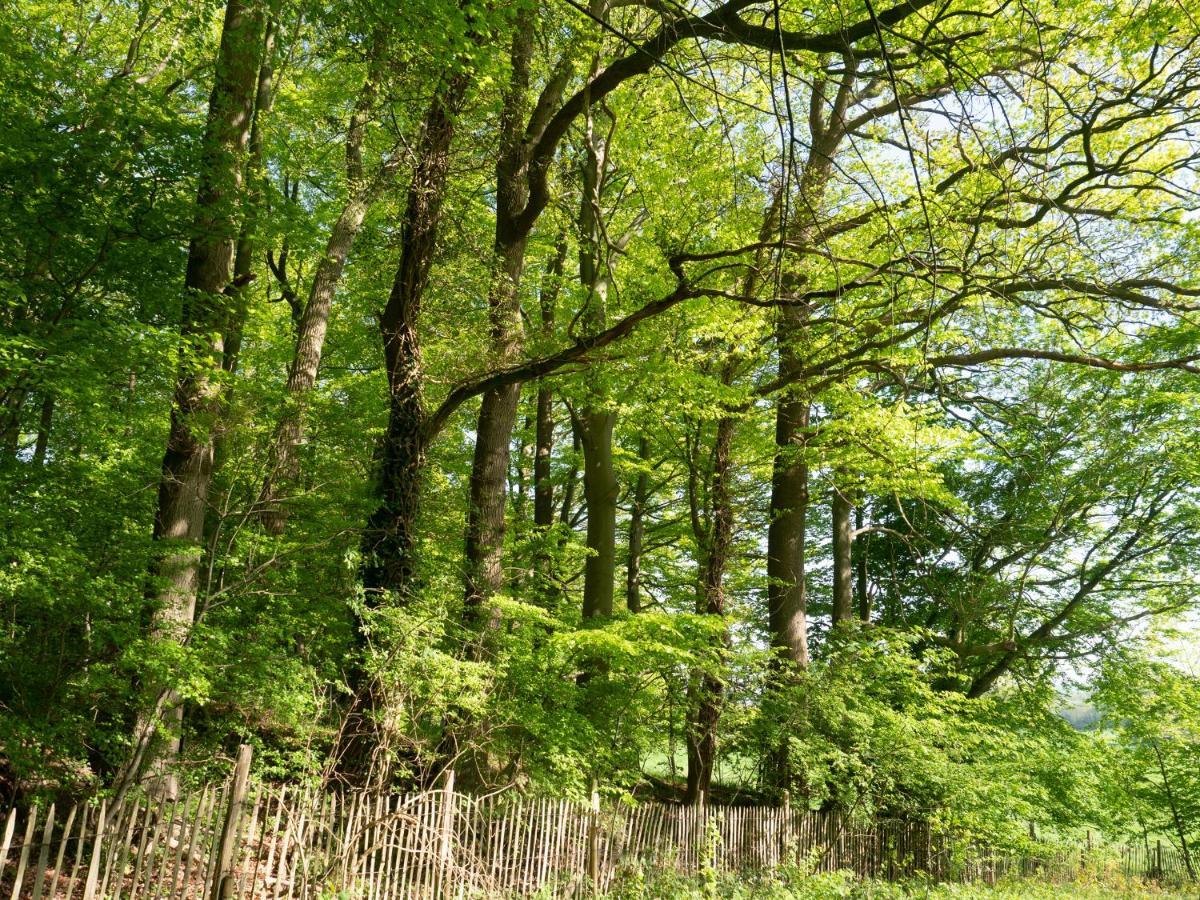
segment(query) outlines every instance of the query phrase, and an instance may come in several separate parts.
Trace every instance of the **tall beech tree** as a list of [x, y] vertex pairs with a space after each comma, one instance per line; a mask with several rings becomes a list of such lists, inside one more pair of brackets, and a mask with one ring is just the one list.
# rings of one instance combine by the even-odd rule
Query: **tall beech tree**
[[[323, 256], [318, 260], [307, 297], [299, 311], [294, 356], [288, 368], [286, 387], [289, 403], [275, 428], [268, 465], [259, 496], [263, 526], [276, 535], [285, 531], [288, 514], [286, 495], [299, 476], [297, 450], [304, 437], [304, 401], [316, 384], [335, 295], [355, 240], [369, 211], [390, 185], [403, 159], [397, 147], [370, 172], [363, 157], [367, 129], [378, 116], [380, 85], [390, 64], [391, 36], [382, 26], [372, 35], [368, 44], [366, 64], [367, 73], [347, 123], [344, 150], [345, 201], [329, 231]], [[286, 271], [286, 262], [272, 262], [284, 292], [295, 292]]]
[[[219, 414], [226, 335], [240, 328], [228, 291], [233, 283], [235, 253], [240, 230], [240, 206], [245, 179], [246, 154], [254, 118], [266, 15], [264, 3], [230, 0], [226, 5], [204, 132], [193, 231], [187, 255], [181, 334], [181, 357], [159, 487], [153, 534], [160, 547], [152, 574], [154, 598], [153, 628], [158, 638], [181, 643], [187, 641], [195, 614], [200, 575], [202, 537], [214, 459], [214, 415]], [[140, 768], [161, 723], [169, 730], [163, 763], [169, 763], [178, 749], [178, 730], [183, 711], [179, 696], [170, 685], [155, 685], [159, 693], [152, 712], [139, 723], [129, 770]], [[169, 777], [164, 789], [173, 794], [175, 782]]]
[[[52, 3], [0, 7], [0, 185], [0, 637], [0, 799], [171, 787], [175, 772], [216, 777], [235, 742], [250, 741], [269, 776], [421, 789], [453, 766], [463, 787], [585, 794], [592, 779], [621, 796], [792, 801], [854, 815], [937, 820], [999, 843], [1022, 838], [1031, 818], [1061, 834], [1099, 825], [1122, 835], [1148, 823], [1180, 846], [1196, 847], [1186, 741], [1170, 720], [1192, 688], [1166, 634], [1193, 630], [1200, 560], [1197, 452], [1200, 42], [1183, 6], [1078, 0], [1051, 6], [849, 0], [835, 9], [790, 2], [411, 2]], [[1094, 688], [1116, 740], [1067, 726], [1063, 684]]]
[[363, 537], [365, 586], [369, 592], [392, 591], [403, 597], [413, 575], [413, 548], [419, 504], [421, 471], [427, 450], [419, 326], [421, 303], [433, 262], [440, 216], [445, 194], [455, 120], [469, 84], [467, 73], [457, 73], [435, 96], [423, 123], [401, 229], [401, 252], [388, 301], [378, 322], [383, 338], [389, 402], [388, 423], [380, 454], [379, 505], [369, 520]]

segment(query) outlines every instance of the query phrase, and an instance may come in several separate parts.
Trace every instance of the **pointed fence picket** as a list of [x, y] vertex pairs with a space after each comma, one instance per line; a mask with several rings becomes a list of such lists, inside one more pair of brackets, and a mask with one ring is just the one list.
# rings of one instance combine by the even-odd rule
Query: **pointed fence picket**
[[[589, 803], [508, 794], [473, 797], [455, 792], [452, 775], [437, 790], [396, 795], [248, 783], [248, 749], [229, 782], [162, 801], [146, 794], [109, 809], [105, 804], [14, 808], [0, 816], [0, 900], [174, 900], [233, 897], [278, 900], [336, 895], [375, 900], [440, 900], [492, 896], [525, 896], [540, 892], [575, 898], [603, 893], [631, 871], [673, 869], [681, 873], [762, 871], [790, 863], [821, 871], [847, 869], [864, 878], [898, 879], [921, 873], [931, 878], [993, 882], [1015, 873], [1069, 880], [1087, 863], [1091, 848], [1037, 856], [994, 853], [983, 847], [957, 847], [922, 822], [854, 822], [839, 814], [782, 807], [647, 804], [603, 806], [596, 793]], [[1123, 849], [1113, 866], [1126, 876], [1181, 881], [1187, 879], [1187, 862], [1177, 850], [1161, 844]]]

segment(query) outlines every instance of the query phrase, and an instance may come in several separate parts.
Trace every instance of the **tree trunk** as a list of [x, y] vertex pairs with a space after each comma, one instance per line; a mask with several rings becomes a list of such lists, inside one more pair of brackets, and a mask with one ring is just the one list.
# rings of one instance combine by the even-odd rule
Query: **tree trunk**
[[386, 590], [403, 600], [412, 586], [416, 521], [419, 510], [422, 470], [426, 455], [425, 412], [422, 393], [423, 374], [419, 334], [421, 305], [436, 249], [436, 239], [448, 176], [455, 117], [466, 95], [468, 77], [458, 73], [432, 103], [424, 123], [401, 229], [401, 254], [388, 301], [380, 321], [389, 391], [389, 420], [380, 451], [379, 504], [369, 519], [363, 538], [363, 581], [371, 603], [377, 603]]
[[[526, 406], [523, 426], [519, 429], [517, 451], [515, 463], [510, 471], [509, 489], [513, 514], [521, 522], [528, 520], [529, 493], [532, 487], [532, 474], [531, 470], [533, 447], [530, 441], [531, 433], [534, 428], [534, 416]], [[519, 588], [522, 582], [518, 575], [511, 583], [514, 589]]]
[[[859, 540], [855, 540], [852, 545], [852, 552], [856, 573], [856, 589], [858, 614], [860, 621], [864, 624], [870, 624], [872, 612], [869, 591], [867, 561], [867, 542], [869, 538]], [[855, 505], [855, 532], [861, 535], [865, 526], [865, 517], [862, 503]]]
[[20, 449], [20, 443], [22, 412], [27, 393], [25, 389], [17, 387], [5, 392], [4, 401], [4, 413], [3, 424], [0, 424], [0, 451], [5, 459], [15, 459]]
[[45, 465], [47, 457], [50, 433], [52, 425], [55, 405], [55, 398], [53, 394], [46, 393], [42, 400], [37, 434], [32, 459], [33, 465], [38, 466]]
[[[705, 536], [705, 562], [702, 575], [702, 604], [698, 612], [723, 617], [725, 608], [723, 580], [728, 563], [733, 537], [733, 513], [730, 486], [731, 446], [736, 422], [732, 416], [724, 416], [718, 421], [711, 476], [709, 534]], [[697, 802], [701, 794], [709, 795], [715, 763], [718, 727], [725, 684], [715, 672], [706, 669], [695, 681], [695, 711], [687, 731], [688, 770], [685, 800], [690, 803]], [[728, 646], [728, 633], [723, 631], [720, 643], [721, 651]]]
[[553, 394], [546, 382], [539, 382], [536, 396], [534, 468], [534, 527], [541, 532], [547, 531], [553, 524], [554, 500], [551, 466], [554, 434]]
[[[153, 568], [153, 631], [158, 638], [182, 643], [187, 640], [196, 607], [204, 516], [213, 467], [213, 417], [219, 413], [221, 376], [229, 318], [228, 288], [232, 280], [244, 162], [252, 122], [264, 22], [263, 6], [253, 0], [228, 0], [205, 129], [195, 222], [187, 260], [182, 328], [183, 356], [174, 395], [169, 434], [162, 469], [153, 534], [158, 550]], [[147, 760], [160, 722], [169, 732], [160, 765], [168, 765], [178, 751], [182, 706], [173, 688], [165, 687], [153, 715], [140, 721], [129, 769], [133, 778]], [[176, 792], [173, 776], [166, 775], [162, 787], [168, 795]]]
[[[517, 223], [529, 197], [525, 175], [527, 148], [522, 138], [533, 48], [534, 17], [524, 7], [517, 17], [511, 48], [511, 77], [501, 113], [501, 144], [496, 169], [496, 197], [495, 266], [489, 297], [491, 359], [499, 367], [515, 360], [522, 347], [519, 290], [530, 226]], [[506, 493], [510, 446], [520, 391], [519, 383], [486, 392], [482, 395], [469, 488], [469, 502], [465, 552], [464, 617], [472, 627], [479, 628], [496, 621], [494, 613], [484, 613], [484, 604], [503, 587], [503, 546], [505, 533]]]
[[581, 454], [581, 445], [580, 432], [576, 419], [572, 417], [572, 463], [564, 483], [562, 504], [559, 510], [559, 522], [565, 529], [570, 527], [574, 520], [574, 505], [576, 489], [578, 478], [578, 458]]
[[[253, 265], [258, 248], [257, 235], [258, 218], [262, 199], [259, 183], [263, 173], [264, 124], [273, 104], [273, 60], [276, 29], [274, 9], [279, 3], [275, 0], [266, 22], [255, 93], [254, 109], [249, 138], [245, 175], [246, 183], [245, 212], [236, 245], [232, 280], [226, 290], [231, 299], [229, 321], [224, 343], [223, 370], [230, 376], [237, 372], [247, 311], [248, 290], [254, 278]], [[218, 461], [214, 468], [219, 468], [224, 430], [217, 433], [218, 446], [215, 455]], [[227, 404], [230, 400], [232, 379], [228, 379], [222, 400]]]
[[[244, 214], [235, 248], [232, 279], [226, 291], [229, 297], [229, 310], [222, 357], [223, 382], [218, 400], [219, 410], [212, 433], [213, 447], [212, 479], [216, 496], [207, 506], [204, 527], [207, 581], [204, 590], [209, 590], [213, 582], [215, 565], [220, 559], [221, 532], [233, 487], [229, 483], [221, 484], [219, 476], [224, 467], [234, 420], [230, 416], [241, 353], [251, 285], [254, 279], [254, 264], [259, 248], [257, 229], [263, 201], [261, 186], [263, 170], [264, 126], [273, 103], [273, 68], [279, 0], [269, 0], [260, 63], [256, 85], [254, 109], [245, 167]], [[216, 583], [220, 584], [224, 573], [217, 573]], [[205, 615], [202, 607], [198, 615]]]
[[[773, 467], [767, 554], [769, 628], [772, 646], [779, 649], [800, 669], [808, 666], [805, 554], [807, 510], [809, 496], [807, 463], [802, 455], [809, 421], [808, 400], [789, 393], [780, 398], [777, 405], [775, 437], [776, 450]], [[779, 350], [779, 375], [785, 378], [792, 377], [802, 364], [793, 345], [802, 326], [794, 306], [781, 308], [776, 333]]]
[[[587, 514], [586, 546], [588, 550], [584, 570], [583, 617], [612, 616], [613, 608], [616, 555], [616, 522], [618, 487], [613, 468], [613, 433], [616, 415], [599, 392], [589, 386], [586, 403], [579, 416], [584, 461], [583, 482]], [[602, 203], [607, 173], [607, 145], [603, 127], [597, 128], [595, 109], [588, 103], [584, 110], [584, 157], [581, 168], [581, 197], [578, 221], [579, 235], [579, 279], [585, 293], [583, 318], [590, 334], [601, 330], [606, 326], [611, 247], [605, 235]], [[600, 67], [599, 54], [593, 56], [589, 79], [594, 78]], [[598, 15], [603, 15], [604, 3], [597, 7]], [[611, 125], [611, 117], [606, 113], [602, 118]]]
[[[529, 154], [557, 105], [571, 72], [568, 53], [554, 69], [541, 93], [527, 122], [525, 118], [537, 19], [533, 7], [520, 6], [518, 10], [511, 47], [511, 75], [502, 106], [496, 176], [495, 270], [489, 295], [492, 359], [497, 366], [513, 362], [522, 348], [519, 288], [528, 238], [545, 203], [529, 209]], [[520, 387], [519, 383], [483, 393], [470, 484], [465, 561], [464, 596], [464, 619], [475, 627], [496, 621], [495, 614], [482, 614], [483, 605], [503, 584], [502, 558], [505, 529], [505, 490], [510, 442]]]
[[[537, 529], [544, 532], [554, 524], [554, 497], [551, 466], [554, 436], [553, 393], [547, 381], [541, 378], [538, 382], [536, 398], [535, 453], [534, 464], [534, 522]], [[568, 249], [565, 229], [559, 235], [554, 256], [549, 264], [539, 296], [542, 335], [549, 340], [554, 332], [558, 299], [561, 288], [566, 254]]]
[[323, 254], [317, 265], [306, 302], [297, 323], [297, 339], [286, 385], [288, 403], [275, 429], [269, 454], [267, 471], [259, 496], [260, 521], [268, 533], [279, 535], [285, 531], [289, 512], [286, 503], [286, 495], [300, 475], [297, 453], [304, 440], [304, 403], [315, 384], [319, 369], [333, 301], [355, 239], [368, 212], [387, 182], [386, 169], [369, 183], [363, 171], [362, 145], [377, 92], [380, 67], [385, 60], [387, 49], [382, 32], [374, 37], [368, 73], [348, 124], [345, 144], [347, 199], [329, 234]]
[[832, 490], [831, 512], [832, 530], [833, 574], [832, 625], [836, 627], [841, 623], [850, 621], [854, 614], [852, 550], [853, 533], [852, 526], [852, 505], [846, 491], [835, 484]]
[[[780, 307], [775, 329], [779, 376], [789, 385], [777, 401], [775, 444], [767, 554], [769, 625], [772, 646], [780, 649], [795, 666], [804, 669], [808, 663], [806, 590], [804, 582], [807, 508], [809, 500], [808, 467], [802, 455], [809, 422], [809, 400], [803, 396], [802, 375], [805, 366], [801, 353], [807, 326], [808, 310], [799, 304], [789, 303]], [[812, 144], [801, 174], [799, 188], [801, 217], [795, 223], [781, 222], [780, 226], [800, 248], [815, 241], [819, 224], [817, 218], [832, 169], [833, 157], [844, 135], [844, 115], [851, 98], [856, 68], [853, 60], [847, 59], [844, 75], [831, 109], [827, 102], [824, 81], [819, 79], [811, 89], [809, 118]], [[802, 273], [790, 272], [780, 282], [786, 294], [805, 282]]]
[[589, 552], [585, 561], [583, 609], [584, 618], [612, 616], [614, 594], [616, 518], [618, 487], [613, 468], [613, 430], [616, 414], [609, 411], [586, 410], [580, 417], [581, 437], [584, 460], [583, 486], [587, 512], [586, 544]]
[[626, 582], [626, 605], [629, 612], [636, 613], [641, 611], [641, 572], [645, 526], [645, 508], [648, 500], [649, 484], [649, 474], [647, 467], [649, 463], [650, 445], [646, 435], [639, 435], [638, 458], [641, 466], [634, 484], [630, 516], [627, 571]]
[[476, 441], [470, 481], [470, 498], [465, 555], [467, 569], [464, 596], [467, 617], [477, 626], [495, 623], [494, 615], [483, 613], [483, 605], [503, 586], [503, 546], [506, 529], [505, 489], [510, 455], [510, 440], [514, 425], [520, 385], [513, 385], [483, 394], [476, 432]]
[[[422, 390], [423, 373], [418, 330], [422, 300], [434, 258], [437, 233], [448, 174], [455, 119], [469, 85], [465, 73], [456, 74], [432, 103], [424, 122], [401, 228], [401, 255], [386, 306], [380, 320], [389, 391], [388, 425], [379, 452], [378, 505], [367, 521], [362, 540], [362, 579], [368, 607], [378, 607], [387, 597], [403, 604], [413, 592], [416, 533], [427, 441]], [[387, 704], [382, 682], [368, 665], [357, 665], [350, 675], [355, 692], [338, 737], [334, 760], [338, 777], [347, 783], [384, 790], [391, 778], [391, 743], [382, 709]], [[366, 650], [365, 632], [358, 628], [359, 650]]]
[[1152, 743], [1169, 808], [1171, 812], [1173, 824], [1180, 843], [1180, 847], [1190, 881], [1196, 882], [1197, 877], [1187, 839], [1187, 830], [1184, 825], [1159, 744], [1157, 740], [1152, 740]]
[[315, 384], [321, 360], [333, 300], [352, 245], [370, 205], [364, 196], [356, 195], [348, 199], [332, 229], [322, 257], [317, 266], [298, 328], [297, 340], [286, 384], [288, 403], [276, 427], [269, 453], [267, 472], [259, 496], [260, 518], [267, 533], [278, 535], [285, 531], [289, 512], [286, 505], [287, 493], [300, 474], [297, 452], [304, 439], [304, 401]]

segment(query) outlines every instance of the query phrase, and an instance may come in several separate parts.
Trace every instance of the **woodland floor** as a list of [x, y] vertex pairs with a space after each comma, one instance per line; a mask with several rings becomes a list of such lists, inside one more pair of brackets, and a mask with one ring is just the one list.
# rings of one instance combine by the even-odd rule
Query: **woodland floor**
[[651, 883], [629, 886], [613, 893], [622, 900], [717, 900], [865, 900], [961, 900], [1016, 900], [1021, 897], [1039, 900], [1115, 900], [1138, 897], [1169, 898], [1200, 898], [1200, 888], [1161, 887], [1148, 882], [1080, 883], [1065, 884], [1025, 879], [1017, 879], [993, 886], [978, 884], [929, 885], [917, 882], [888, 883], [884, 882], [861, 882], [835, 874], [805, 878], [788, 883], [776, 881], [765, 883], [730, 880], [707, 886], [678, 884]]

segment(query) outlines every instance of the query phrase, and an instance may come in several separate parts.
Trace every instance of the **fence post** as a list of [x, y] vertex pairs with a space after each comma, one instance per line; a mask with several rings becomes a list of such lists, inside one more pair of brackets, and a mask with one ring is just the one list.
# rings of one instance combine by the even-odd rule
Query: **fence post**
[[234, 896], [235, 882], [233, 874], [237, 858], [237, 845], [241, 820], [248, 791], [249, 774], [253, 751], [249, 745], [243, 744], [239, 748], [234, 770], [227, 811], [217, 849], [217, 859], [214, 867], [210, 895], [211, 900], [228, 900]]
[[[83, 900], [93, 900], [97, 889], [97, 885], [101, 852], [107, 824], [106, 819], [106, 801], [102, 798], [97, 819], [91, 855], [84, 886]], [[82, 844], [86, 830], [86, 819], [81, 828], [79, 840]]]
[[440, 896], [449, 880], [449, 873], [452, 861], [456, 796], [455, 791], [455, 772], [453, 768], [447, 768], [444, 773], [443, 794], [439, 827], [439, 841], [435, 896]]
[[592, 891], [594, 896], [599, 894], [600, 888], [599, 827], [599, 812], [600, 808], [598, 786], [597, 780], [593, 778], [591, 785], [591, 803], [589, 813], [588, 838], [588, 870], [592, 885]]
[[789, 789], [784, 789], [782, 793], [781, 804], [783, 812], [783, 826], [780, 841], [779, 860], [785, 864], [790, 864], [794, 861], [793, 857], [798, 855], [793, 847], [792, 832], [791, 797]]
[[1162, 843], [1161, 839], [1156, 840], [1155, 863], [1155, 878], [1161, 880], [1163, 876], [1162, 853]]

